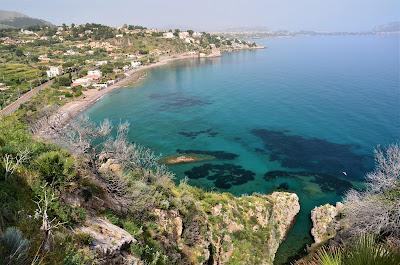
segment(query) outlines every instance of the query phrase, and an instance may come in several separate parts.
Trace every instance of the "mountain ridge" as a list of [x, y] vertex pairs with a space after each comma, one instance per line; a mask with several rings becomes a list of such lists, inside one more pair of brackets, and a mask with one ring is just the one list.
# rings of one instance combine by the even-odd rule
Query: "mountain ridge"
[[53, 26], [53, 24], [45, 20], [36, 18], [29, 17], [29, 16], [19, 12], [14, 11], [0, 10], [0, 28], [25, 28], [35, 26]]

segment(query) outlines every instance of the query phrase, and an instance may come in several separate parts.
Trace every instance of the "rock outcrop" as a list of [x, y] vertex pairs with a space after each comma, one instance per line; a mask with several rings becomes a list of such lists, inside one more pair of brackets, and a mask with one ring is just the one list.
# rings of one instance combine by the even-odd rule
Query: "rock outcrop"
[[178, 246], [181, 257], [176, 252], [177, 264], [211, 264], [215, 265], [224, 264], [272, 264], [278, 247], [285, 237], [300, 209], [299, 201], [296, 194], [281, 192], [275, 192], [270, 195], [258, 195], [235, 197], [230, 194], [206, 193], [204, 198], [199, 202], [200, 207], [187, 213], [183, 214], [175, 210], [156, 210], [157, 222], [161, 229], [158, 241], [163, 243], [166, 249], [172, 249], [172, 246]]
[[339, 217], [343, 207], [342, 203], [338, 202], [335, 206], [328, 204], [322, 206], [316, 207], [311, 211], [311, 217], [313, 225], [311, 232], [314, 238], [315, 243], [318, 244], [322, 243], [334, 237], [340, 228]]
[[86, 221], [84, 226], [75, 229], [75, 232], [87, 235], [91, 240], [90, 246], [96, 254], [96, 259], [99, 264], [121, 265], [130, 264], [130, 265], [137, 264], [137, 265], [142, 264], [140, 261], [127, 252], [131, 244], [136, 242], [135, 238], [126, 231], [117, 226], [114, 225], [105, 219], [101, 218], [93, 218]]

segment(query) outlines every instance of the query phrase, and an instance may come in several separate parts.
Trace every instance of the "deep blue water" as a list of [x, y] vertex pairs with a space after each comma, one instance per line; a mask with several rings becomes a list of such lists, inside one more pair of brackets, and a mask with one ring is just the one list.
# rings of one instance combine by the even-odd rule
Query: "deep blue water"
[[177, 182], [185, 176], [189, 177], [189, 183], [206, 188], [232, 192], [237, 195], [257, 192], [268, 193], [278, 189], [293, 191], [299, 195], [302, 209], [296, 223], [279, 251], [276, 263], [281, 263], [311, 242], [310, 229], [310, 210], [316, 205], [338, 201], [346, 190], [352, 186], [358, 186], [365, 173], [373, 168], [373, 149], [378, 145], [385, 145], [398, 141], [400, 134], [399, 40], [398, 36], [340, 36], [334, 37], [303, 37], [262, 40], [267, 49], [226, 54], [220, 58], [184, 61], [150, 71], [146, 80], [136, 86], [117, 90], [106, 96], [85, 112], [96, 121], [108, 118], [117, 123], [126, 120], [131, 123], [130, 139], [165, 155], [172, 155], [178, 152], [192, 152], [222, 151], [213, 154], [219, 159], [200, 163], [171, 166], [171, 170], [177, 174]]

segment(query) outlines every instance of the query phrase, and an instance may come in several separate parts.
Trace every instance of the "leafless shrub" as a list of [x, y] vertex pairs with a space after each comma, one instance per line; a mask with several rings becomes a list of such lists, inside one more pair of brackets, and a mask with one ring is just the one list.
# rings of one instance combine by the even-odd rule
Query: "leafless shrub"
[[43, 233], [43, 240], [36, 253], [32, 264], [41, 264], [41, 258], [46, 252], [50, 251], [53, 239], [53, 232], [58, 228], [64, 224], [64, 223], [56, 221], [56, 218], [50, 219], [48, 215], [48, 211], [51, 204], [55, 202], [57, 198], [52, 192], [48, 193], [47, 187], [43, 186], [41, 189], [43, 192], [41, 197], [35, 202], [37, 206], [35, 213], [35, 219], [41, 220], [41, 225], [40, 229]]
[[345, 216], [344, 221], [348, 228], [346, 232], [351, 236], [361, 235], [366, 233], [373, 234], [379, 234], [400, 239], [400, 147], [397, 145], [391, 145], [385, 152], [379, 149], [376, 152], [376, 161], [377, 163], [376, 170], [367, 175], [367, 190], [360, 192], [353, 190], [349, 191], [346, 196], [344, 202], [344, 210]]
[[386, 191], [386, 190], [395, 188], [399, 185], [400, 175], [400, 147], [397, 145], [392, 145], [387, 148], [386, 153], [380, 149], [375, 150], [376, 168], [374, 172], [367, 174], [367, 186], [369, 190], [369, 193], [381, 193]]
[[14, 156], [10, 154], [5, 154], [3, 157], [3, 162], [5, 170], [5, 179], [7, 180], [15, 171], [19, 166], [28, 160], [29, 160], [30, 155], [30, 151], [28, 149], [24, 149], [19, 151], [16, 156]]

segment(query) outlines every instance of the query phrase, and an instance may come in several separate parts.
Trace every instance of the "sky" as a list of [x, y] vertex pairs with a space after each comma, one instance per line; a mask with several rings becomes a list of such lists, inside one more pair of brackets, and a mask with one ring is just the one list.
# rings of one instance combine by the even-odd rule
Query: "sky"
[[100, 23], [115, 26], [126, 24], [142, 25], [150, 27], [167, 28], [179, 27], [184, 28], [192, 28], [196, 30], [222, 30], [230, 28], [247, 27], [266, 27], [272, 30], [286, 30], [347, 31], [367, 31], [378, 25], [400, 20], [400, 0], [203, 0], [199, 1], [195, 0], [0, 0], [0, 9], [21, 12], [32, 17], [44, 19], [58, 25], [64, 23], [68, 24], [72, 23], [79, 24], [90, 22]]

